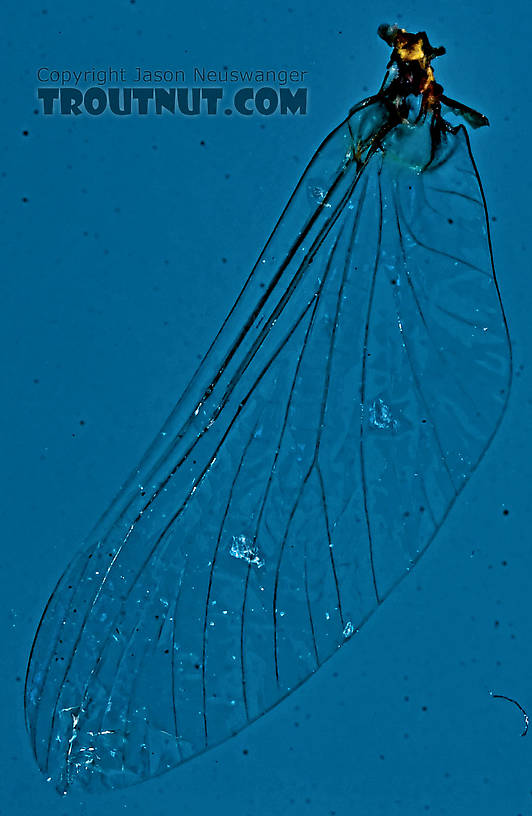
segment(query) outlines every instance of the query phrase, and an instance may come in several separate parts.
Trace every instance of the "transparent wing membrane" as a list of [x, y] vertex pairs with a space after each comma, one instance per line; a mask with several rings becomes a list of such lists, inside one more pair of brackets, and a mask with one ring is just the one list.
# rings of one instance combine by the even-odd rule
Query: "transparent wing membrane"
[[484, 201], [464, 128], [448, 133], [439, 158], [421, 170], [394, 138], [388, 141], [387, 110], [376, 98], [359, 105], [322, 145], [303, 176], [242, 293], [165, 428], [56, 587], [43, 616], [31, 655], [26, 688], [27, 721], [37, 762], [62, 792], [74, 783], [89, 790], [124, 786], [157, 775], [233, 735], [263, 714], [303, 682], [359, 628], [423, 554], [489, 444], [506, 405], [510, 373], [508, 334], [494, 275]]

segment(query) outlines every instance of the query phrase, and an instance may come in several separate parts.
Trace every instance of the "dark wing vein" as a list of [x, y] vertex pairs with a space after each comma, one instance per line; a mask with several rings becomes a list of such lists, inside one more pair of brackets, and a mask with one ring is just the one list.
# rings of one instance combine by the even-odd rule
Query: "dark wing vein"
[[366, 376], [369, 332], [378, 267], [379, 267], [382, 242], [383, 213], [382, 190], [380, 180], [382, 166], [378, 173], [378, 189], [379, 193], [378, 206], [379, 221], [377, 247], [374, 267], [371, 282], [364, 331], [362, 354], [360, 392], [361, 415], [360, 420], [360, 466], [363, 497], [364, 513], [368, 537], [370, 561], [373, 585], [377, 604], [381, 603], [377, 584], [374, 558], [372, 532], [368, 506], [368, 490], [364, 449], [364, 435], [366, 392]]

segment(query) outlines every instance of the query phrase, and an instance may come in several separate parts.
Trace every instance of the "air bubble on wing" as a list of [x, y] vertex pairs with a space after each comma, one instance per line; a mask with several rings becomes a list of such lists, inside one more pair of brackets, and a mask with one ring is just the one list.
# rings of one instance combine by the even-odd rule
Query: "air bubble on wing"
[[250, 565], [254, 565], [258, 568], [264, 566], [264, 561], [261, 557], [256, 542], [243, 534], [233, 536], [233, 541], [230, 549], [230, 553], [234, 558], [243, 559]]

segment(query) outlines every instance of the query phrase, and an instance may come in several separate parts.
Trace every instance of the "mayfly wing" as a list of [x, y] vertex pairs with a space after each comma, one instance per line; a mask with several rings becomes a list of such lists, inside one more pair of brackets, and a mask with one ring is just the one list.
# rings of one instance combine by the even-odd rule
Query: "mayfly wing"
[[494, 274], [484, 199], [464, 127], [441, 129], [434, 138], [434, 117], [411, 123], [398, 116], [382, 94], [358, 105], [317, 150], [238, 300], [164, 430], [81, 552], [62, 575], [42, 618], [31, 655], [26, 686], [27, 723], [38, 764], [63, 792], [73, 783], [91, 789], [128, 785], [157, 775], [233, 735], [268, 710], [308, 678], [362, 624], [425, 551], [487, 447], [502, 416], [509, 388], [510, 353], [506, 326]]

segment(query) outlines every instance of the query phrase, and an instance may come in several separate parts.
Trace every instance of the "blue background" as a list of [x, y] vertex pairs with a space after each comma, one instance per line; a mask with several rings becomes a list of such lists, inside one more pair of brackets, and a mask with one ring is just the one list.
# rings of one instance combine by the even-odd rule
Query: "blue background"
[[[530, 149], [529, 68], [530, 7], [511, 3], [438, 4], [300, 0], [264, 4], [206, 0], [195, 10], [168, 2], [8, 3], [4, 7], [1, 52], [1, 178], [3, 447], [1, 605], [4, 624], [0, 667], [3, 731], [1, 811], [9, 816], [127, 814], [207, 813], [265, 816], [282, 813], [313, 816], [431, 814], [523, 816], [532, 812], [532, 733], [521, 740], [522, 717], [514, 705], [490, 698], [490, 690], [514, 697], [532, 712], [530, 631], [531, 407]], [[449, 52], [434, 67], [448, 94], [488, 114], [492, 127], [473, 135], [473, 146], [490, 208], [497, 269], [513, 342], [516, 373], [508, 412], [492, 447], [425, 558], [356, 637], [303, 688], [238, 737], [169, 774], [134, 789], [81, 801], [75, 793], [62, 799], [42, 780], [31, 755], [23, 721], [23, 677], [36, 623], [58, 575], [160, 427], [232, 303], [313, 150], [357, 100], [378, 89], [390, 51], [375, 35], [383, 20], [426, 32]], [[60, 68], [133, 67], [295, 68], [308, 71], [309, 113], [298, 117], [45, 117], [35, 113], [36, 70], [43, 65]]]

